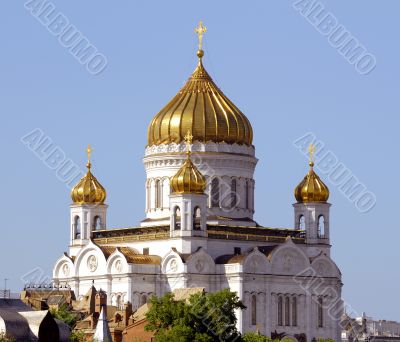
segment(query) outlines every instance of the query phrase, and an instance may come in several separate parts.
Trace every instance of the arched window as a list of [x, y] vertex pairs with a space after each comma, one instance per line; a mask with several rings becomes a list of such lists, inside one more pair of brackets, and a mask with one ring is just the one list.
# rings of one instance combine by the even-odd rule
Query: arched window
[[196, 230], [200, 230], [201, 228], [201, 211], [199, 207], [197, 207], [194, 209], [193, 216], [193, 229]]
[[252, 295], [251, 300], [251, 324], [253, 325], [257, 325], [257, 299], [256, 295]]
[[121, 306], [121, 297], [122, 296], [118, 295], [116, 297], [116, 305], [119, 309]]
[[98, 230], [102, 229], [102, 227], [101, 218], [99, 216], [95, 216], [94, 218], [93, 225], [93, 230]]
[[80, 239], [81, 237], [81, 225], [80, 218], [79, 216], [75, 216], [74, 219], [74, 231], [75, 239]]
[[140, 305], [138, 306], [141, 306], [147, 303], [147, 296], [143, 294], [140, 299]]
[[155, 207], [158, 208], [162, 208], [162, 184], [161, 180], [157, 179], [155, 183]]
[[237, 183], [236, 179], [232, 179], [231, 184], [231, 200], [230, 207], [232, 208], [236, 207], [237, 203]]
[[285, 324], [286, 326], [290, 326], [290, 299], [289, 297], [285, 297]]
[[298, 298], [294, 297], [292, 299], [292, 326], [297, 326], [297, 299]]
[[320, 215], [318, 219], [318, 237], [321, 238], [325, 238], [325, 227], [324, 216], [322, 215]]
[[301, 215], [298, 220], [298, 229], [303, 230], [305, 230], [306, 229], [305, 224], [305, 219], [304, 215]]
[[278, 325], [281, 326], [283, 325], [283, 300], [281, 296], [279, 296], [278, 299], [278, 309], [277, 307], [278, 315]]
[[318, 327], [322, 328], [324, 323], [323, 320], [323, 300], [321, 296], [320, 298], [319, 296], [317, 305], [318, 315]]
[[174, 210], [174, 229], [176, 230], [180, 230], [181, 228], [181, 224], [180, 209], [179, 207], [175, 207]]
[[218, 178], [214, 178], [212, 181], [211, 186], [211, 207], [219, 207], [220, 205], [220, 187]]

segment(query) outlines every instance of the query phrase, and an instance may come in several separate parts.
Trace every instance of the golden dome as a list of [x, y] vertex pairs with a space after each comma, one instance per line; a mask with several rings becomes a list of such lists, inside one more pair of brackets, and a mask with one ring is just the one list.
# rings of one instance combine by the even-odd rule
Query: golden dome
[[321, 202], [327, 202], [329, 195], [329, 190], [328, 188], [314, 171], [313, 167], [315, 163], [311, 160], [309, 164], [310, 166], [310, 170], [301, 182], [295, 189], [294, 194], [296, 199], [298, 203]]
[[74, 204], [80, 204], [78, 205], [87, 204], [103, 204], [106, 198], [106, 190], [98, 181], [90, 171], [91, 167], [90, 158], [91, 151], [90, 144], [87, 150], [88, 156], [88, 161], [87, 165], [88, 171], [71, 191], [71, 197]]
[[[159, 113], [155, 115], [148, 128], [148, 146], [155, 145], [173, 143], [180, 143], [183, 139], [186, 132], [190, 130], [194, 137], [194, 141], [209, 142], [225, 142], [231, 144], [236, 143], [250, 145], [252, 144], [253, 134], [251, 124], [244, 114], [226, 97], [213, 81], [203, 66], [202, 59], [204, 53], [201, 47], [200, 33], [199, 35], [199, 49], [197, 53], [199, 60], [197, 67], [185, 85]], [[206, 31], [204, 27], [202, 33]]]
[[193, 136], [189, 132], [184, 138], [187, 142], [187, 158], [182, 166], [178, 171], [172, 178], [170, 182], [173, 194], [195, 193], [199, 194], [203, 194], [206, 188], [206, 180], [205, 178], [193, 163], [190, 158], [190, 149], [189, 147], [192, 141]]

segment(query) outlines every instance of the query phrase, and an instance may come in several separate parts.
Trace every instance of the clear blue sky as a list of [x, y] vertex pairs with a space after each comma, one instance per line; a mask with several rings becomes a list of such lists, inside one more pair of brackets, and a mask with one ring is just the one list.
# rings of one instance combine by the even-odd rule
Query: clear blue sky
[[264, 226], [289, 227], [293, 225], [293, 189], [307, 172], [306, 158], [293, 146], [293, 141], [307, 132], [314, 132], [326, 145], [377, 197], [377, 204], [369, 213], [360, 213], [333, 184], [326, 181], [331, 190], [331, 233], [333, 257], [343, 272], [344, 298], [357, 312], [365, 311], [374, 317], [400, 320], [399, 309], [400, 256], [399, 195], [399, 76], [398, 15], [400, 8], [398, 0], [376, 2], [359, 0], [347, 1], [322, 1], [326, 7], [377, 59], [376, 69], [368, 75], [361, 76], [305, 18], [293, 9], [291, 1], [134, 1], [103, 2], [93, 1], [54, 1], [57, 10], [65, 15], [108, 59], [108, 68], [97, 77], [88, 73], [26, 9], [21, 1], [4, 1], [0, 15], [2, 48], [0, 61], [0, 111], [2, 119], [0, 140], [3, 151], [0, 170], [1, 196], [0, 280], [7, 277], [13, 290], [21, 290], [21, 275], [39, 266], [49, 275], [55, 261], [67, 248], [69, 240], [69, 189], [19, 139], [34, 128], [40, 128], [75, 162], [84, 167], [86, 145], [93, 144], [93, 172], [108, 191], [108, 227], [135, 226], [144, 216], [144, 171], [141, 160], [146, 142], [147, 126], [153, 116], [176, 93], [195, 67], [196, 38], [193, 30], [199, 19], [203, 19], [208, 29], [205, 39], [205, 66], [221, 88], [249, 118], [254, 128], [254, 142], [259, 160], [256, 172], [256, 220]]

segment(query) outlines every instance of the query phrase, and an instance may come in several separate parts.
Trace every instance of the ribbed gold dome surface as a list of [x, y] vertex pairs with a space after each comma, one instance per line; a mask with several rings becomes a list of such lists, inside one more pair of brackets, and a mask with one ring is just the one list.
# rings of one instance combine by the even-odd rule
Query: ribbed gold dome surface
[[148, 128], [148, 146], [155, 145], [173, 143], [178, 143], [182, 141], [185, 133], [189, 130], [192, 132], [194, 141], [206, 142], [225, 142], [230, 144], [234, 143], [252, 145], [253, 134], [251, 124], [244, 114], [226, 97], [213, 81], [203, 66], [202, 61], [203, 51], [199, 49], [198, 53], [199, 61], [197, 67], [187, 82], [183, 87], [175, 96], [153, 119]]
[[78, 205], [87, 204], [103, 204], [106, 198], [106, 189], [102, 186], [91, 172], [90, 155], [92, 151], [89, 144], [87, 151], [88, 155], [87, 172], [72, 190], [71, 193], [71, 197], [74, 204], [80, 204]]
[[313, 167], [315, 162], [310, 161], [309, 166], [310, 164], [310, 170], [301, 182], [295, 189], [294, 194], [296, 199], [298, 203], [321, 202], [326, 202], [329, 197], [329, 190], [328, 188], [314, 171]]
[[206, 186], [206, 179], [192, 162], [190, 158], [190, 153], [182, 166], [171, 180], [170, 183], [172, 189], [172, 193], [179, 194], [188, 193], [192, 193], [203, 194], [205, 190]]

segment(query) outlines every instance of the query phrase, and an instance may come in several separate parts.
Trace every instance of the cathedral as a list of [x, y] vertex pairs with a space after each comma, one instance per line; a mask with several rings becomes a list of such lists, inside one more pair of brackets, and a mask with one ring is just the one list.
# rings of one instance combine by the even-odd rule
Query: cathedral
[[258, 332], [271, 336], [285, 335], [296, 341], [309, 341], [320, 338], [331, 338], [337, 341], [341, 339], [340, 319], [342, 312], [341, 290], [342, 286], [340, 271], [330, 256], [330, 216], [329, 190], [313, 169], [313, 146], [310, 146], [309, 171], [294, 190], [293, 218], [294, 226], [288, 229], [274, 228], [258, 224], [254, 219], [255, 168], [257, 163], [251, 122], [218, 87], [203, 66], [202, 38], [206, 28], [201, 23], [195, 31], [199, 37], [198, 61], [195, 70], [181, 89], [150, 121], [143, 163], [146, 171], [145, 190], [145, 217], [138, 225], [128, 228], [107, 228], [106, 190], [92, 173], [91, 150], [88, 146], [87, 172], [71, 191], [69, 251], [56, 261], [53, 271], [54, 283], [71, 286], [78, 300], [94, 285], [107, 293], [108, 304], [121, 307], [129, 301], [137, 309], [154, 295], [159, 296], [177, 289], [188, 288], [204, 288], [207, 293], [227, 288], [236, 292], [247, 308], [237, 312], [237, 325], [240, 332]]

